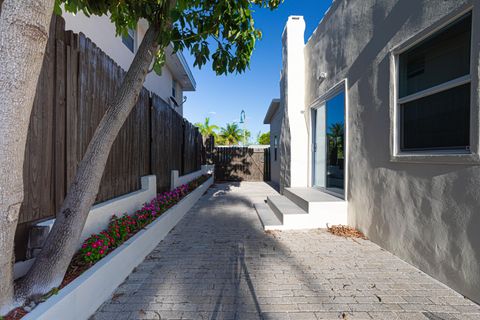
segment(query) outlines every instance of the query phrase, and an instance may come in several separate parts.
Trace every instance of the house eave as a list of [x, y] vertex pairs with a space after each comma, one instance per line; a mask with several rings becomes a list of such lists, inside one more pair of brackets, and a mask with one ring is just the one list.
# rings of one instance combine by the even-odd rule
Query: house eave
[[182, 52], [174, 52], [172, 44], [166, 50], [166, 65], [171, 72], [174, 78], [179, 82], [183, 89], [183, 91], [196, 91], [196, 82], [194, 78], [190, 68], [188, 65]]
[[280, 103], [280, 99], [273, 99], [271, 102], [267, 112], [264, 120], [264, 124], [270, 124], [272, 119], [279, 107]]

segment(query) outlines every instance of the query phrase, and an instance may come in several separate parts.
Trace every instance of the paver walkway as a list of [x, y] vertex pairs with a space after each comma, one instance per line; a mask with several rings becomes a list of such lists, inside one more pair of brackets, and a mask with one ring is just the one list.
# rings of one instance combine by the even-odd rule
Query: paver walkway
[[347, 239], [333, 236], [321, 230], [268, 233], [264, 233], [252, 204], [276, 192], [265, 183], [242, 183], [238, 184], [224, 184], [213, 186], [168, 236], [130, 276], [116, 292], [112, 300], [102, 306], [93, 319], [318, 319], [394, 319], [457, 320], [480, 319], [480, 308], [453, 291], [369, 241]]

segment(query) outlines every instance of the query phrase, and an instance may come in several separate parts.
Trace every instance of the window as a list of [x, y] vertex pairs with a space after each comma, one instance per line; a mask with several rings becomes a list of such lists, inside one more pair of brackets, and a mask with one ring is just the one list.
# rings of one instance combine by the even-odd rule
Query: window
[[173, 80], [172, 83], [172, 97], [176, 98], [176, 92], [177, 84], [176, 80]]
[[399, 135], [400, 151], [451, 150], [458, 150], [469, 151], [470, 145], [470, 64], [472, 15], [468, 14], [452, 23], [398, 56], [399, 83], [398, 92], [399, 120], [400, 130]]
[[135, 30], [131, 29], [129, 29], [127, 35], [122, 36], [122, 41], [125, 46], [133, 53], [135, 52]]
[[274, 161], [277, 161], [277, 157], [278, 143], [278, 139], [276, 135], [274, 138]]

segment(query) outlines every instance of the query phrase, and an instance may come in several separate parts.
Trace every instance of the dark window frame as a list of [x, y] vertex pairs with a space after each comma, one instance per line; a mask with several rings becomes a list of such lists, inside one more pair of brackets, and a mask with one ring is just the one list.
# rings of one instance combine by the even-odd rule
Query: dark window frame
[[277, 161], [277, 157], [278, 143], [278, 137], [276, 136], [274, 136], [274, 161]]
[[[471, 56], [473, 48], [472, 38], [473, 34], [472, 12], [471, 11], [455, 19], [444, 27], [440, 28], [411, 47], [396, 55], [397, 67], [397, 86], [396, 91], [397, 95], [397, 99], [396, 103], [398, 112], [398, 128], [397, 132], [398, 136], [398, 149], [401, 153], [430, 152], [439, 152], [443, 151], [448, 152], [470, 153], [471, 144], [472, 142], [470, 137], [472, 128], [470, 124], [472, 103], [471, 80], [472, 65]], [[430, 97], [434, 97], [451, 90], [459, 88], [468, 84], [469, 86], [468, 97], [469, 99], [468, 108], [468, 127], [465, 129], [468, 130], [468, 144], [459, 146], [423, 147], [419, 148], [405, 147], [405, 130], [404, 113], [408, 103], [417, 102]], [[414, 92], [406, 95], [402, 87], [405, 88], [408, 79], [424, 72], [425, 66], [425, 61], [414, 61], [419, 63], [413, 67], [414, 70], [409, 70], [406, 65], [402, 65], [402, 56], [411, 52], [429, 42], [435, 42], [435, 39], [440, 37], [468, 18], [470, 21], [469, 25], [470, 31], [469, 54], [468, 73], [462, 76], [427, 87], [421, 88]], [[434, 117], [431, 121], [435, 121]], [[404, 63], [409, 60], [405, 60]]]

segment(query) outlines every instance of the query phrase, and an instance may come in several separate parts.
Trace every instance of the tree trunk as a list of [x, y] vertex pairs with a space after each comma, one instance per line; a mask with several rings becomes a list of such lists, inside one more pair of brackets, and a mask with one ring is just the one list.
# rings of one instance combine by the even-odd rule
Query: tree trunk
[[102, 177], [111, 148], [120, 130], [137, 101], [150, 66], [158, 49], [158, 41], [160, 32], [157, 26], [151, 25], [148, 30], [123, 81], [123, 82], [97, 128], [84, 156], [78, 167], [75, 179], [69, 189], [63, 204], [56, 216], [56, 220], [43, 248], [27, 275], [17, 283], [16, 292], [18, 299], [35, 298], [48, 292], [61, 284], [69, 264], [78, 247], [78, 242], [89, 212], [96, 198]]
[[0, 30], [0, 178], [0, 315], [6, 313], [13, 305], [13, 266], [14, 258], [13, 254], [14, 238], [19, 212], [23, 199], [23, 171], [24, 155], [30, 116], [36, 91], [36, 87], [42, 65], [48, 37], [54, 0], [6, 0], [1, 5]]

